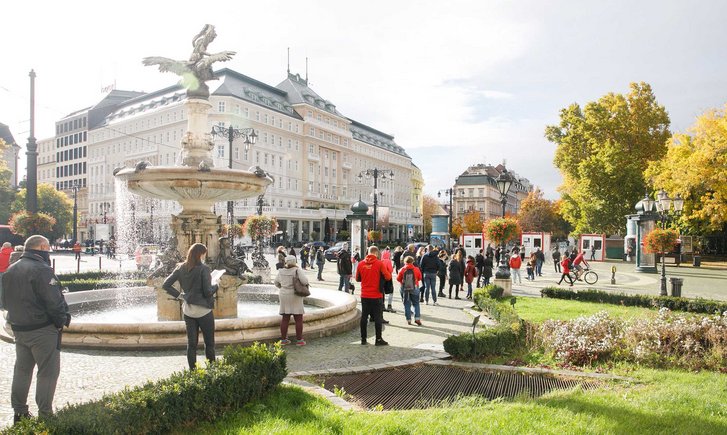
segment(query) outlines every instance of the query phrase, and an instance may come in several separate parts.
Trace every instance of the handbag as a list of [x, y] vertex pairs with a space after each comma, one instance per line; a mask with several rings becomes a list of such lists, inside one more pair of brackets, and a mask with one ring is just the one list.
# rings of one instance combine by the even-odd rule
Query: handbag
[[303, 284], [298, 277], [298, 270], [297, 268], [293, 278], [293, 286], [295, 295], [299, 296], [304, 297], [310, 296], [309, 284]]

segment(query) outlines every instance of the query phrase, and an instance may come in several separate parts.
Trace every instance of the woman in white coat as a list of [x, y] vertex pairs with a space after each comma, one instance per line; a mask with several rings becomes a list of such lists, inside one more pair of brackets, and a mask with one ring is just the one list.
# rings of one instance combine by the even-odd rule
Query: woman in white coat
[[297, 263], [297, 258], [292, 255], [285, 256], [285, 264], [283, 268], [279, 269], [276, 277], [274, 283], [280, 290], [279, 294], [281, 322], [280, 326], [281, 336], [280, 344], [285, 345], [292, 343], [288, 338], [288, 330], [291, 314], [294, 318], [296, 335], [296, 345], [303, 347], [306, 343], [303, 338], [303, 319], [304, 309], [303, 300], [304, 298], [295, 294], [293, 284], [293, 279], [296, 275], [302, 284], [310, 284], [304, 273], [300, 272]]

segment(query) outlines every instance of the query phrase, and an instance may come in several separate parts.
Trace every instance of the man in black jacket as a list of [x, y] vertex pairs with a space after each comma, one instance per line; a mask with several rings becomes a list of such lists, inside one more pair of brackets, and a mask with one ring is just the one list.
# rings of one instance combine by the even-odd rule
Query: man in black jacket
[[27, 403], [27, 398], [35, 366], [38, 365], [36, 392], [36, 400], [41, 418], [53, 415], [53, 400], [60, 369], [60, 349], [62, 328], [69, 325], [71, 317], [58, 280], [50, 266], [50, 244], [44, 236], [34, 235], [26, 239], [24, 252], [19, 260], [11, 266], [3, 276], [3, 305], [7, 311], [7, 320], [11, 327], [15, 337], [16, 359], [11, 390], [11, 405], [14, 411], [14, 423], [30, 416]]
[[432, 245], [427, 245], [427, 253], [423, 255], [420, 263], [420, 267], [423, 277], [425, 289], [425, 299], [427, 306], [429, 301], [430, 292], [434, 305], [438, 305], [437, 301], [436, 280], [439, 267], [438, 250], [435, 250]]
[[352, 268], [351, 255], [348, 249], [348, 245], [344, 244], [341, 250], [336, 255], [338, 260], [337, 267], [337, 271], [339, 275], [339, 284], [338, 291], [342, 290], [348, 293], [350, 288], [350, 282], [352, 274]]
[[475, 257], [475, 265], [477, 272], [477, 288], [481, 287], [480, 286], [481, 278], [483, 276], [483, 272], [485, 265], [485, 257], [483, 254], [483, 249], [480, 249], [478, 253]]

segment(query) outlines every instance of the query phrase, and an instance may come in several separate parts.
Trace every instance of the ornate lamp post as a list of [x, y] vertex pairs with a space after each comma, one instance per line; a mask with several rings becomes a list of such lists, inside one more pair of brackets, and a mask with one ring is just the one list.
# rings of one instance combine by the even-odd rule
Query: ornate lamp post
[[[213, 125], [212, 129], [210, 134], [214, 137], [227, 137], [229, 145], [228, 168], [232, 169], [233, 142], [235, 138], [241, 137], [244, 138], [244, 144], [245, 150], [248, 150], [250, 145], [254, 145], [258, 137], [253, 128], [242, 128], [242, 129], [217, 125]], [[228, 237], [232, 238], [233, 232], [232, 227], [234, 223], [234, 205], [233, 201], [227, 201], [228, 227]]]
[[374, 182], [373, 215], [372, 229], [376, 232], [377, 218], [378, 196], [380, 193], [383, 197], [383, 192], [378, 192], [378, 182], [379, 176], [382, 180], [389, 179], [394, 180], [394, 170], [374, 168], [372, 169], [366, 169], [357, 175], [359, 183], [363, 182], [364, 176], [368, 182], [373, 177]]
[[[655, 202], [657, 214], [661, 222], [662, 229], [666, 229], [671, 213], [675, 216], [679, 216], [682, 210], [684, 201], [679, 194], [674, 198], [670, 198], [665, 190], [661, 189], [657, 195], [657, 201], [651, 201], [650, 199], [648, 204], [645, 203], [645, 207], [650, 207], [646, 210], [651, 210], [651, 207]], [[665, 267], [665, 252], [661, 252], [661, 265], [660, 290], [660, 296], [667, 296], [667, 289]], [[673, 204], [673, 212], [670, 210]]]
[[80, 187], [77, 181], [74, 181], [70, 188], [73, 192], [73, 199], [74, 203], [73, 208], [73, 214], [72, 237], [72, 241], [74, 245], [77, 240], [78, 213], [77, 202], [77, 194]]
[[[501, 197], [502, 211], [502, 218], [505, 217], [507, 198], [508, 193], [514, 181], [513, 177], [505, 169], [496, 179], [497, 187]], [[501, 279], [510, 279], [510, 273], [507, 261], [507, 255], [505, 241], [504, 239], [502, 242], [500, 257], [500, 264], [498, 265], [498, 269], [496, 273], [496, 278]]]
[[449, 197], [449, 205], [448, 212], [449, 210], [448, 231], [448, 238], [447, 236], [448, 244], [448, 251], [451, 255], [452, 243], [451, 239], [452, 235], [453, 213], [453, 198], [454, 192], [452, 188], [447, 189], [438, 191], [437, 195], [441, 198], [443, 193]]

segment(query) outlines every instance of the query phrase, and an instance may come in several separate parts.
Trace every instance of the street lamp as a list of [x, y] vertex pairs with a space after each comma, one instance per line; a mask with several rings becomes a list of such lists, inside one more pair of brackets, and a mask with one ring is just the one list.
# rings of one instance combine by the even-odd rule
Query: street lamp
[[[515, 179], [508, 173], [506, 169], [503, 169], [503, 172], [496, 178], [497, 187], [501, 197], [502, 211], [502, 218], [506, 217], [505, 216], [508, 193]], [[510, 279], [510, 273], [507, 261], [507, 255], [505, 241], [504, 239], [502, 242], [500, 257], [500, 262], [496, 274], [496, 278], [501, 279]]]
[[110, 207], [110, 203], [106, 202], [104, 202], [100, 204], [102, 210], [103, 220], [103, 224], [107, 224], [107, 212]]
[[453, 215], [453, 198], [454, 192], [452, 188], [447, 189], [438, 191], [437, 195], [441, 198], [443, 192], [447, 196], [449, 196], [449, 213], [448, 230], [449, 230], [447, 239], [448, 241], [448, 252], [451, 253], [452, 245], [451, 239], [452, 235]]
[[373, 215], [372, 229], [376, 232], [377, 216], [378, 196], [380, 193], [383, 197], [383, 192], [378, 192], [378, 180], [379, 176], [382, 180], [389, 179], [394, 180], [394, 170], [374, 168], [361, 171], [357, 176], [359, 183], [363, 183], [364, 176], [368, 182], [373, 177], [374, 182]]
[[[684, 201], [679, 194], [674, 198], [670, 198], [665, 190], [661, 189], [656, 196], [658, 200], [645, 202], [644, 203], [645, 210], [650, 211], [652, 206], [655, 205], [657, 213], [660, 219], [662, 229], [666, 229], [667, 224], [671, 214], [671, 208], [673, 204], [673, 216], [679, 216], [682, 210]], [[667, 296], [667, 289], [665, 267], [665, 252], [661, 252], [661, 263], [660, 294], [662, 296]]]
[[73, 201], [74, 199], [73, 212], [72, 241], [74, 245], [77, 238], [77, 222], [78, 218], [77, 199], [77, 195], [80, 185], [77, 181], [74, 181], [70, 188], [73, 192]]
[[[241, 128], [226, 127], [219, 125], [213, 125], [212, 129], [210, 134], [214, 137], [220, 136], [223, 137], [227, 137], [229, 145], [228, 168], [232, 170], [232, 160], [233, 142], [235, 138], [242, 137], [244, 138], [244, 146], [246, 151], [248, 150], [250, 145], [254, 145], [258, 137], [253, 128]], [[232, 239], [233, 232], [232, 227], [234, 223], [234, 205], [233, 201], [228, 201], [227, 204], [228, 224], [228, 237]]]

